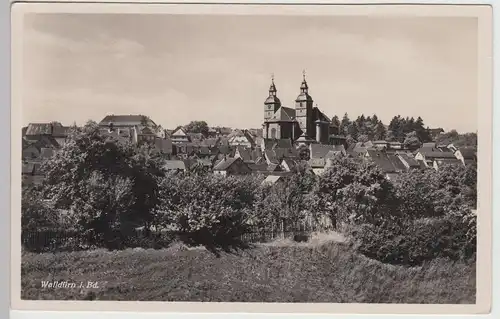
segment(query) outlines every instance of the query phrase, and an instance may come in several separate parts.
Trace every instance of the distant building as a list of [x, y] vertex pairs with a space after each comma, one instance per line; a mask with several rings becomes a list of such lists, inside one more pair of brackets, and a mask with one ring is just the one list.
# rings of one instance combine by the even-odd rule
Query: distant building
[[288, 139], [303, 144], [308, 145], [313, 142], [324, 144], [343, 144], [346, 139], [338, 135], [338, 130], [328, 117], [317, 107], [313, 107], [313, 100], [309, 93], [309, 88], [304, 74], [303, 80], [300, 88], [300, 92], [295, 101], [295, 107], [293, 108], [283, 106], [277, 95], [277, 90], [273, 79], [269, 89], [269, 95], [264, 103], [264, 112], [263, 135], [265, 139], [271, 140]]
[[185, 143], [189, 143], [191, 140], [189, 136], [184, 130], [182, 127], [179, 127], [170, 134], [172, 141], [172, 143], [176, 145], [179, 144]]
[[225, 158], [220, 161], [215, 165], [214, 169], [214, 174], [226, 176], [233, 175], [243, 175], [250, 174], [252, 171], [248, 165], [240, 158], [236, 158]]
[[454, 154], [457, 159], [461, 161], [463, 165], [468, 165], [473, 164], [477, 162], [477, 153], [475, 149], [471, 148], [460, 148], [456, 150]]

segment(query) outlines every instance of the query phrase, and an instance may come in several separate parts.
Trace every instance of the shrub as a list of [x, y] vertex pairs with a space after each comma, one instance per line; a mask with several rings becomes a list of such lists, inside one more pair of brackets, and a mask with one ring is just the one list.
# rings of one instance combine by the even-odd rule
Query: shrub
[[356, 224], [365, 223], [370, 223], [375, 224], [382, 223], [387, 220], [392, 220], [396, 218], [398, 214], [396, 207], [397, 201], [392, 184], [388, 181], [378, 167], [372, 163], [358, 162], [352, 159], [343, 157], [334, 159], [330, 168], [325, 173], [320, 176], [315, 191], [316, 204], [315, 208], [320, 211], [331, 217], [335, 226], [337, 222], [342, 223], [352, 223]]
[[377, 227], [371, 224], [366, 224], [350, 227], [349, 234], [353, 241], [354, 247], [357, 251], [369, 257], [385, 263], [413, 266], [421, 265], [423, 262], [437, 258], [447, 258], [453, 260], [469, 260], [475, 258], [476, 247], [475, 230], [475, 220], [473, 216], [467, 215], [468, 217], [448, 216], [441, 218], [425, 218], [407, 221], [401, 225], [390, 223]]
[[256, 190], [259, 186], [259, 181], [251, 177], [223, 177], [210, 174], [206, 175], [188, 174], [170, 174], [161, 182], [160, 195], [161, 203], [156, 216], [157, 223], [163, 228], [178, 232], [184, 242], [191, 244], [200, 244], [212, 247], [228, 245], [247, 230], [248, 221], [252, 216]]

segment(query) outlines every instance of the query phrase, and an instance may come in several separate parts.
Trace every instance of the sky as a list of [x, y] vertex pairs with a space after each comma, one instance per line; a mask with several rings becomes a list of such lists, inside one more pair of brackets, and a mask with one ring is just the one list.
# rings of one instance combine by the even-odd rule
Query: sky
[[387, 124], [394, 115], [422, 117], [427, 126], [475, 133], [477, 129], [477, 19], [464, 17], [400, 17], [338, 16], [242, 16], [139, 14], [32, 14], [24, 16], [23, 47], [23, 124], [56, 121], [69, 125], [73, 123], [82, 124], [89, 120], [99, 121], [108, 114], [145, 114], [167, 129], [196, 120], [206, 120], [209, 125], [245, 128], [260, 128], [263, 120], [264, 104], [273, 73], [280, 100], [284, 106], [292, 107], [299, 92], [304, 69], [314, 103], [328, 116], [343, 116], [346, 112], [353, 118], [375, 114]]

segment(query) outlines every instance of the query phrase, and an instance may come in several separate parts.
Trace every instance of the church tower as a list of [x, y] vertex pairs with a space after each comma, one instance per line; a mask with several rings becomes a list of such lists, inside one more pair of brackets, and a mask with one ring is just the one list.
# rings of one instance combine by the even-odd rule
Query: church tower
[[313, 101], [312, 97], [308, 94], [308, 85], [305, 78], [305, 71], [303, 71], [303, 80], [300, 88], [301, 92], [300, 93], [295, 101], [296, 119], [298, 121], [300, 128], [305, 135], [310, 138], [314, 138], [315, 134], [314, 129], [313, 114]]
[[264, 121], [270, 120], [278, 109], [281, 107], [281, 102], [277, 96], [277, 90], [274, 81], [274, 76], [272, 76], [272, 82], [269, 89], [269, 95], [265, 101], [264, 104]]

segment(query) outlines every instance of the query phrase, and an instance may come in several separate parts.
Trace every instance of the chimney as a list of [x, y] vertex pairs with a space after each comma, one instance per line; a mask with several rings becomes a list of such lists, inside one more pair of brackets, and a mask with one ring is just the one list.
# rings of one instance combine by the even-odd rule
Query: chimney
[[321, 143], [321, 122], [318, 120], [316, 123], [316, 141], [319, 143]]

